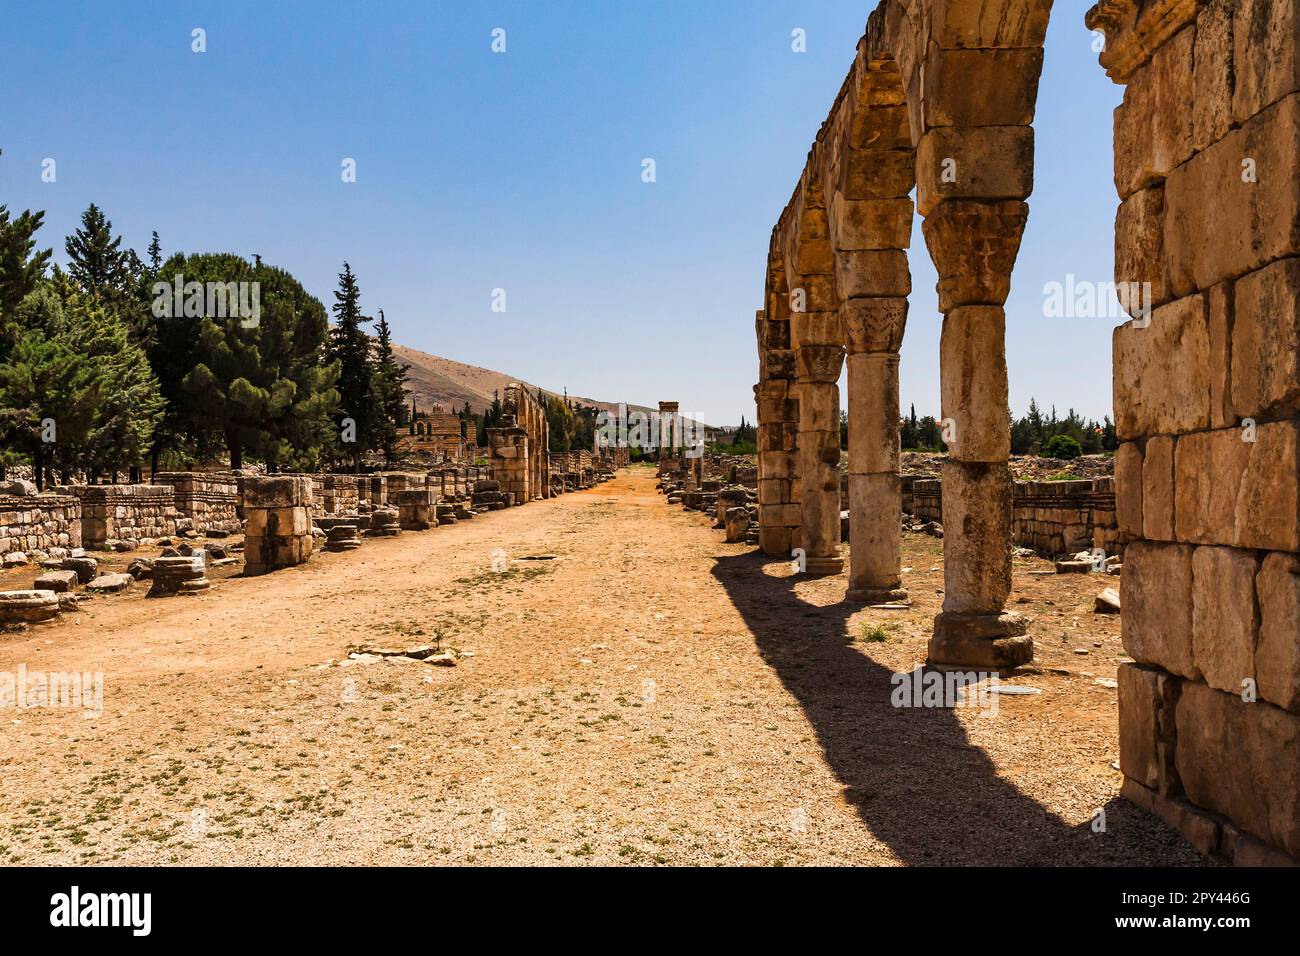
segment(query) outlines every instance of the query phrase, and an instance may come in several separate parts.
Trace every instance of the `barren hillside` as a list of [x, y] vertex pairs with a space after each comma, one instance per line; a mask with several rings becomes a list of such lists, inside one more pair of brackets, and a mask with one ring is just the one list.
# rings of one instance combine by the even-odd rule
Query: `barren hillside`
[[[506, 386], [513, 382], [520, 382], [536, 393], [537, 385], [506, 373], [470, 365], [420, 351], [394, 343], [394, 351], [399, 362], [410, 364], [406, 385], [409, 393], [419, 407], [426, 408], [437, 402], [450, 411], [460, 409], [467, 400], [474, 411], [481, 411], [492, 403], [494, 391], [503, 394]], [[612, 411], [618, 400], [608, 401], [570, 395], [578, 403]], [[629, 405], [631, 409], [647, 410], [647, 406]], [[543, 387], [548, 393], [553, 390]]]

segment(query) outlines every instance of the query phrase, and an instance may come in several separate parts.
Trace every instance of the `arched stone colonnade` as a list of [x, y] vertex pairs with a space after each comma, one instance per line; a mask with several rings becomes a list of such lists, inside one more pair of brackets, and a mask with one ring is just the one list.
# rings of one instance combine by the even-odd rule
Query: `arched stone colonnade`
[[[1118, 668], [1122, 793], [1178, 828], [1202, 851], [1242, 863], [1296, 863], [1300, 852], [1300, 266], [1300, 0], [1102, 0], [1087, 13], [1086, 24], [1106, 37], [1100, 64], [1126, 91], [1115, 116], [1116, 286], [1142, 283], [1152, 304], [1115, 330], [1113, 342], [1117, 512], [1124, 541], [1122, 633], [1131, 662]], [[975, 669], [1014, 667], [1033, 657], [1026, 621], [1004, 609], [1010, 587], [1011, 493], [1004, 312], [1033, 180], [1033, 115], [1051, 0], [884, 0], [871, 14], [854, 62], [771, 236], [763, 308], [757, 313], [760, 548], [773, 555], [803, 548], [809, 574], [838, 574], [838, 380], [847, 355], [851, 543], [846, 597], [869, 602], [900, 597], [897, 361], [911, 289], [906, 257], [914, 192], [928, 251], [939, 274], [941, 405], [951, 453], [942, 467], [945, 593], [929, 647], [930, 664]]]

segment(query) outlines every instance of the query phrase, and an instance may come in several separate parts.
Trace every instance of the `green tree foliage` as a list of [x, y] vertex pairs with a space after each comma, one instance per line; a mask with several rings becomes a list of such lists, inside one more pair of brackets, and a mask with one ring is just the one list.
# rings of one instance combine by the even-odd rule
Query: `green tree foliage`
[[[1100, 424], [1094, 420], [1085, 420], [1071, 409], [1065, 418], [1059, 418], [1054, 407], [1045, 415], [1035, 401], [1031, 400], [1027, 413], [1019, 418], [1012, 418], [1010, 425], [1011, 453], [1019, 455], [1036, 453], [1046, 455], [1045, 446], [1056, 435], [1067, 436], [1079, 445], [1081, 454], [1094, 454], [1115, 449], [1118, 445], [1114, 424], [1107, 415]], [[935, 451], [946, 449], [942, 437], [942, 426], [932, 416], [918, 417], [913, 404], [908, 415], [900, 423], [900, 436], [902, 448], [912, 450]]]
[[1082, 447], [1078, 441], [1069, 435], [1064, 433], [1054, 435], [1045, 442], [1040, 453], [1043, 457], [1071, 460], [1080, 457], [1083, 453]]
[[375, 418], [376, 446], [384, 451], [386, 458], [390, 460], [394, 459], [398, 432], [406, 422], [407, 408], [405, 398], [405, 381], [410, 365], [397, 362], [392, 345], [391, 334], [384, 312], [380, 309], [373, 359], [373, 385], [378, 413]]
[[[233, 467], [242, 467], [245, 453], [264, 460], [270, 469], [314, 467], [332, 446], [338, 367], [325, 358], [328, 325], [324, 309], [287, 271], [261, 263], [254, 264], [230, 253], [170, 257], [159, 272], [159, 282], [172, 287], [178, 274], [203, 298], [202, 306], [185, 294], [181, 309], [160, 302], [155, 319], [155, 346], [151, 354], [169, 404], [161, 448], [201, 458], [224, 444]], [[227, 301], [226, 316], [219, 315], [206, 291], [209, 284], [249, 283], [248, 303], [253, 304], [252, 288], [257, 290], [255, 319], [239, 315]]]
[[42, 225], [44, 213], [25, 211], [16, 218], [12, 218], [7, 206], [0, 205], [0, 361], [4, 360], [7, 351], [21, 331], [14, 323], [13, 313], [23, 299], [32, 292], [45, 272], [52, 250], [35, 251], [36, 244], [34, 236]]
[[57, 469], [66, 481], [73, 471], [85, 471], [92, 479], [140, 464], [161, 418], [163, 401], [143, 351], [134, 341], [117, 311], [95, 296], [74, 288], [67, 280], [57, 277], [40, 285], [21, 302], [15, 316], [21, 330], [6, 361], [0, 365], [0, 421], [8, 442], [25, 452], [43, 486], [46, 471]]
[[913, 403], [910, 407], [909, 416], [900, 423], [900, 444], [903, 449], [935, 452], [945, 450], [946, 446], [942, 437], [942, 429], [938, 421], [932, 416], [918, 417]]
[[360, 290], [349, 264], [345, 261], [332, 308], [335, 323], [330, 336], [330, 356], [339, 366], [337, 389], [339, 396], [338, 418], [340, 435], [347, 430], [347, 420], [351, 421], [356, 440], [339, 444], [342, 455], [352, 460], [355, 467], [359, 468], [362, 457], [367, 450], [377, 447], [376, 436], [378, 422], [375, 372], [371, 355], [370, 340], [363, 326], [371, 320], [360, 311]]
[[1065, 418], [1059, 418], [1054, 406], [1046, 416], [1032, 398], [1026, 416], [1011, 421], [1011, 449], [1014, 454], [1046, 453], [1041, 451], [1055, 435], [1067, 435], [1078, 443], [1084, 455], [1114, 450], [1118, 446], [1113, 423], [1107, 415], [1100, 424], [1094, 420], [1085, 420], [1071, 408]]

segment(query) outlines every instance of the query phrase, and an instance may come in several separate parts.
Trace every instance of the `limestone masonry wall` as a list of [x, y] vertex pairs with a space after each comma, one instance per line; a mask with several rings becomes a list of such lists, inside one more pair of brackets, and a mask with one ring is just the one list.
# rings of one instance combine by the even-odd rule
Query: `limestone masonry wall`
[[214, 531], [232, 533], [241, 531], [241, 521], [237, 512], [239, 497], [237, 477], [229, 472], [206, 473], [200, 472], [160, 472], [153, 477], [156, 484], [172, 486], [175, 507], [179, 516], [190, 519], [192, 528], [199, 532]]
[[83, 547], [91, 548], [109, 541], [139, 541], [173, 535], [177, 532], [177, 514], [173, 487], [169, 485], [75, 485], [58, 489], [81, 500], [81, 534]]
[[1087, 25], [1107, 35], [1101, 63], [1126, 92], [1115, 114], [1116, 282], [1149, 283], [1153, 309], [1116, 328], [1113, 337], [1113, 384], [1117, 437], [1115, 481], [1120, 532], [1131, 536], [1122, 574], [1122, 639], [1133, 662], [1119, 668], [1120, 761], [1126, 797], [1166, 818], [1203, 852], [1251, 863], [1300, 860], [1300, 376], [1300, 191], [1297, 187], [1300, 128], [1300, 13], [1296, 0], [1251, 0], [1200, 2], [1105, 0], [1088, 12]]
[[52, 547], [76, 548], [82, 545], [81, 513], [83, 505], [78, 497], [69, 495], [43, 494], [31, 496], [0, 495], [0, 556], [13, 552], [27, 553]]
[[[1112, 479], [1092, 480], [1015, 482], [1012, 489], [1013, 540], [1018, 546], [1030, 548], [1048, 557], [1056, 557], [1101, 547], [1109, 555], [1122, 553], [1122, 541], [1117, 523]], [[901, 476], [903, 512], [942, 524], [941, 480]]]

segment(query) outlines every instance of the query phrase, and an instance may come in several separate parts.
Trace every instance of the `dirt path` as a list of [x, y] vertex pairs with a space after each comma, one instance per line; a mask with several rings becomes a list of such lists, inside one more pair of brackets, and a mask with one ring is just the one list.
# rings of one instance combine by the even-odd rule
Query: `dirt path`
[[[665, 504], [648, 470], [635, 469], [597, 488], [427, 532], [368, 542], [356, 553], [316, 555], [308, 566], [260, 578], [226, 580], [201, 597], [147, 600], [137, 593], [96, 600], [64, 623], [0, 641], [0, 671], [103, 671], [106, 689], [102, 716], [53, 709], [0, 710], [0, 863], [327, 863], [458, 864], [1195, 863], [1199, 859], [1172, 831], [1117, 799], [1115, 691], [1095, 682], [1112, 676], [1119, 651], [1117, 620], [1091, 614], [1091, 595], [1113, 579], [1035, 576], [1047, 562], [1017, 560], [1017, 593], [1034, 623], [1043, 668], [1014, 679], [1043, 693], [1001, 699], [997, 712], [892, 708], [890, 676], [923, 660], [928, 623], [941, 601], [940, 541], [912, 535], [904, 543], [911, 611], [865, 611], [839, 603], [844, 581], [792, 578], [790, 567], [723, 541], [704, 516]], [[411, 644], [431, 641], [438, 632], [466, 655], [454, 669], [413, 662], [337, 663], [351, 643]], [[496, 548], [513, 558], [504, 575], [490, 570]], [[1104, 807], [1104, 833], [1089, 825]]]

